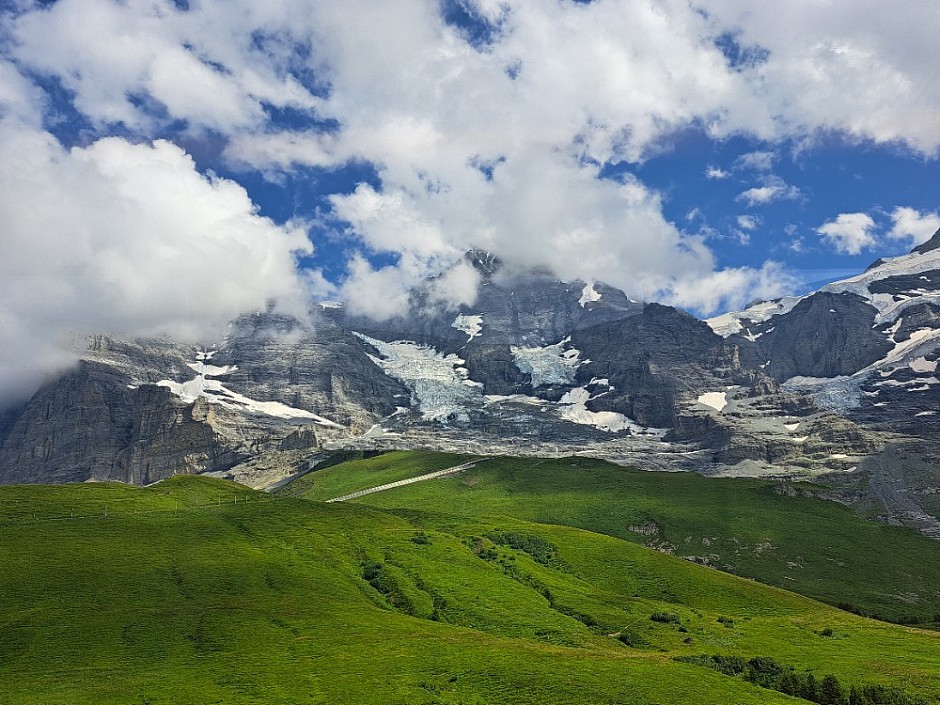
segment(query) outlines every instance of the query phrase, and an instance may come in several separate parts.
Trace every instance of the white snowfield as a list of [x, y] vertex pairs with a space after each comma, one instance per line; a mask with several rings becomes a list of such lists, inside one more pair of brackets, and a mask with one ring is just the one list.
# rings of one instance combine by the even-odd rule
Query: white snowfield
[[483, 323], [483, 316], [479, 314], [471, 315], [460, 314], [455, 319], [450, 326], [465, 333], [469, 336], [468, 342], [481, 334]]
[[601, 294], [594, 289], [595, 281], [589, 281], [584, 287], [582, 291], [581, 296], [579, 299], [579, 305], [583, 308], [589, 303], [593, 303], [599, 301], [601, 298]]
[[561, 418], [576, 424], [592, 426], [606, 432], [615, 433], [627, 431], [634, 435], [661, 437], [667, 433], [669, 429], [660, 429], [644, 427], [619, 412], [605, 411], [594, 412], [587, 409], [587, 401], [607, 393], [604, 392], [593, 397], [585, 387], [577, 387], [565, 393], [559, 401]]
[[292, 407], [280, 402], [255, 400], [228, 389], [216, 378], [237, 371], [237, 366], [214, 366], [203, 361], [210, 359], [214, 352], [197, 352], [197, 362], [186, 364], [197, 373], [194, 379], [181, 383], [168, 380], [157, 382], [158, 386], [166, 387], [183, 401], [189, 403], [193, 402], [200, 397], [204, 397], [209, 403], [218, 405], [244, 412], [260, 414], [287, 419], [308, 419], [319, 425], [342, 428], [340, 424], [305, 410]]
[[698, 403], [712, 408], [721, 413], [728, 404], [727, 396], [727, 392], [708, 392], [701, 395], [696, 399]]
[[511, 346], [511, 352], [514, 362], [520, 371], [530, 374], [532, 388], [553, 384], [565, 385], [573, 383], [578, 366], [584, 363], [580, 359], [580, 351], [573, 347], [566, 350], [565, 347], [570, 344], [570, 336], [555, 344], [539, 347], [521, 347]]
[[788, 313], [805, 297], [784, 297], [778, 300], [762, 302], [742, 311], [731, 312], [709, 319], [705, 321], [717, 335], [725, 337], [744, 331], [746, 337], [754, 335], [748, 339], [755, 340], [761, 336], [751, 334], [745, 324], [751, 324], [763, 322], [774, 316]]
[[362, 340], [376, 349], [382, 357], [369, 356], [385, 373], [400, 381], [412, 391], [413, 401], [418, 407], [424, 419], [442, 421], [455, 420], [470, 421], [466, 411], [467, 406], [482, 405], [481, 385], [468, 379], [468, 371], [463, 366], [465, 361], [454, 354], [445, 355], [429, 347], [412, 342], [398, 341], [390, 343], [371, 338], [360, 333], [354, 334]]

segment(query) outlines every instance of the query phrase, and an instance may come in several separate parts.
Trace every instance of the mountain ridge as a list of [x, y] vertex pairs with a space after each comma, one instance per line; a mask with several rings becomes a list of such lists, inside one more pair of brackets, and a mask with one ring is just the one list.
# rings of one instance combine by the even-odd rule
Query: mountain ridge
[[[219, 345], [209, 349], [167, 341], [130, 341], [98, 334], [88, 337], [77, 366], [41, 388], [0, 434], [0, 482], [71, 482], [105, 478], [146, 484], [171, 474], [209, 472], [238, 477], [243, 468], [269, 465], [268, 479], [301, 471], [323, 450], [415, 448], [483, 454], [586, 454], [648, 469], [694, 470], [703, 474], [806, 477], [857, 477], [867, 458], [878, 457], [892, 444], [918, 441], [928, 455], [937, 436], [932, 417], [940, 405], [940, 383], [935, 376], [940, 347], [940, 232], [907, 255], [881, 261], [865, 272], [806, 295], [769, 302], [704, 321], [666, 305], [637, 302], [602, 282], [564, 282], [542, 273], [505, 273], [497, 256], [474, 250], [464, 257], [481, 276], [475, 304], [449, 307], [433, 298], [434, 280], [412, 291], [409, 315], [378, 322], [350, 312], [342, 305], [315, 305], [307, 322], [268, 311], [239, 316]], [[925, 492], [938, 483], [936, 473], [926, 472], [912, 492], [923, 499], [914, 512], [935, 520], [940, 511]], [[886, 516], [897, 520], [889, 498], [881, 497]]]

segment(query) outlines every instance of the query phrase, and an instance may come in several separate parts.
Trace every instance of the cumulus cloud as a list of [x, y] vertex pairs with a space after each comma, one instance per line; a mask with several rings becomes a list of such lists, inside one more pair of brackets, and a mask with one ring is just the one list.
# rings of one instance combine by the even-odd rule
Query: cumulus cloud
[[734, 165], [736, 169], [745, 169], [763, 172], [770, 171], [776, 158], [775, 153], [768, 151], [754, 151], [739, 156], [735, 161]]
[[41, 90], [28, 81], [11, 62], [0, 60], [0, 118], [14, 119], [25, 124], [36, 126], [41, 125], [42, 117], [43, 94]]
[[865, 213], [844, 213], [818, 227], [817, 232], [841, 254], [858, 255], [863, 249], [869, 249], [877, 244], [875, 233], [876, 226], [872, 217]]
[[794, 200], [800, 197], [800, 192], [798, 188], [788, 184], [778, 177], [772, 176], [765, 179], [763, 186], [750, 188], [739, 194], [735, 200], [746, 203], [750, 207], [767, 204], [781, 200]]
[[739, 228], [745, 230], [752, 231], [759, 227], [761, 220], [758, 216], [752, 215], [739, 215], [735, 218]]
[[452, 309], [462, 305], [471, 306], [476, 300], [481, 277], [478, 270], [466, 260], [462, 260], [449, 268], [440, 276], [433, 279], [429, 285], [429, 302], [432, 307], [442, 307], [446, 309]]
[[731, 172], [724, 170], [717, 166], [709, 165], [704, 172], [707, 179], [723, 180], [731, 177]]
[[348, 267], [348, 276], [339, 289], [339, 298], [346, 303], [348, 311], [354, 315], [366, 315], [378, 320], [385, 320], [408, 313], [410, 300], [409, 289], [413, 282], [429, 275], [427, 263], [409, 255], [403, 256], [397, 266], [389, 265], [375, 269], [362, 255], [355, 254], [350, 260]]
[[938, 25], [937, 9], [932, 0], [916, 0], [892, 7], [889, 13], [881, 0], [860, 0], [850, 3], [808, 3], [791, 0], [754, 6], [734, 0], [711, 0], [707, 5], [708, 16], [717, 28], [734, 28], [736, 42], [742, 47], [758, 47], [764, 51], [764, 60], [749, 70], [774, 116], [776, 133], [811, 137], [817, 128], [881, 142], [901, 141], [924, 154], [936, 156], [940, 147], [940, 123], [935, 118], [940, 102], [940, 87], [935, 79], [934, 39]]
[[44, 375], [57, 369], [69, 359], [60, 344], [69, 333], [109, 331], [132, 335], [172, 335], [191, 342], [217, 340], [229, 318], [242, 311], [263, 308], [270, 296], [303, 310], [304, 286], [297, 276], [293, 252], [310, 250], [304, 230], [278, 225], [259, 215], [243, 188], [236, 183], [199, 174], [189, 156], [172, 143], [134, 144], [120, 138], [104, 138], [85, 148], [64, 149], [50, 134], [11, 119], [0, 120], [0, 211], [4, 212], [0, 253], [0, 399], [5, 402], [30, 392]]
[[891, 229], [887, 234], [888, 238], [900, 240], [907, 240], [913, 247], [930, 239], [940, 228], [940, 214], [936, 212], [922, 212], [910, 207], [896, 207], [890, 215], [893, 224]]
[[259, 42], [266, 36], [287, 30], [288, 15], [303, 8], [284, 5], [274, 12], [258, 3], [247, 2], [228, 8], [226, 3], [208, 2], [189, 13], [168, 0], [115, 2], [108, 0], [60, 0], [54, 4], [24, 12], [6, 22], [8, 32], [13, 41], [12, 58], [33, 71], [57, 77], [74, 96], [74, 106], [98, 126], [120, 124], [135, 130], [152, 130], [167, 120], [185, 120], [194, 128], [227, 132], [262, 127], [266, 116], [265, 105], [314, 109], [319, 100], [293, 76], [279, 68], [276, 54], [257, 50]]
[[[683, 128], [701, 129], [714, 139], [743, 134], [769, 144], [728, 169], [754, 171], [755, 184], [737, 197], [750, 208], [800, 196], [799, 189], [770, 174], [777, 141], [833, 133], [883, 143], [902, 143], [928, 157], [940, 148], [940, 88], [935, 73], [936, 11], [932, 0], [910, 0], [885, 13], [882, 0], [837, 3], [709, 1], [707, 12], [683, 0], [643, 3], [626, 0], [545, 3], [538, 0], [460, 0], [461, 7], [491, 30], [475, 39], [445, 22], [436, 0], [326, 2], [322, 0], [204, 0], [182, 9], [170, 0], [61, 0], [3, 15], [0, 110], [9, 124], [30, 125], [35, 154], [12, 155], [1, 167], [20, 176], [3, 198], [63, 198], [76, 223], [101, 221], [103, 234], [70, 243], [70, 264], [57, 263], [62, 281], [90, 281], [150, 255], [168, 277], [172, 260], [186, 278], [194, 275], [193, 256], [237, 253], [258, 260], [261, 246], [278, 262], [279, 276], [253, 283], [253, 273], [222, 257], [214, 268], [231, 267], [232, 297], [206, 302], [216, 312], [264, 296], [301, 286], [290, 260], [290, 248], [305, 246], [291, 228], [260, 219], [237, 185], [201, 175], [176, 147], [152, 140], [169, 128], [218, 139], [229, 167], [275, 173], [305, 167], [329, 168], [354, 160], [374, 165], [378, 179], [330, 200], [332, 223], [352, 250], [381, 254], [392, 264], [379, 268], [354, 255], [337, 295], [349, 298], [352, 309], [387, 317], [403, 310], [409, 286], [452, 265], [469, 246], [489, 248], [511, 263], [548, 266], [565, 278], [603, 278], [638, 298], [658, 298], [706, 311], [783, 287], [788, 279], [779, 266], [723, 270], [703, 237], [679, 229], [664, 217], [660, 196], [639, 180], [602, 178], [604, 164], [644, 161]], [[141, 142], [103, 140], [69, 153], [42, 131], [43, 97], [23, 75], [41, 75], [58, 82], [100, 137], [117, 131]], [[113, 290], [127, 289], [127, 304], [103, 302], [105, 287], [87, 289], [85, 310], [67, 309], [51, 317], [99, 324], [90, 311], [142, 308], [99, 323], [148, 330], [177, 321], [165, 297], [136, 296], [133, 283], [152, 279], [111, 274]], [[870, 246], [871, 230], [835, 219], [819, 232], [847, 252]], [[7, 248], [38, 228], [61, 233], [65, 219], [40, 208], [2, 236]], [[896, 218], [897, 237], [922, 238], [924, 214]], [[451, 286], [444, 303], [468, 300], [471, 276]], [[113, 222], [130, 230], [134, 211], [143, 235], [118, 239]], [[234, 241], [219, 235], [224, 211], [237, 226]], [[277, 111], [295, 112], [308, 123], [272, 120]], [[139, 195], [122, 188], [122, 169], [129, 169]], [[728, 178], [731, 172], [714, 165], [705, 172], [708, 179]], [[308, 275], [306, 286], [328, 291], [322, 277]], [[7, 302], [5, 312], [23, 322], [21, 308]], [[182, 194], [167, 173], [189, 189]]]
[[740, 310], [757, 300], [771, 300], [791, 292], [801, 282], [780, 263], [769, 261], [758, 270], [746, 267], [738, 268], [728, 268], [710, 273], [698, 279], [686, 278], [676, 283], [670, 299], [672, 304], [687, 308], [705, 315], [722, 310]]

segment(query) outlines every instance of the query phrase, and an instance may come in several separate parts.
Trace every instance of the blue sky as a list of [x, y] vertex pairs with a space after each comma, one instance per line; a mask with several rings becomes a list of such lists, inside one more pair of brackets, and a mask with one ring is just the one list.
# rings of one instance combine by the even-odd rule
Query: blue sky
[[401, 0], [395, 3], [313, 0], [56, 0], [12, 0], [0, 12], [0, 325], [0, 390], [27, 387], [69, 358], [60, 341], [72, 331], [103, 329], [128, 335], [164, 334], [211, 342], [231, 316], [276, 298], [283, 309], [301, 312], [311, 298], [343, 299], [355, 310], [382, 318], [402, 312], [410, 285], [444, 270], [437, 306], [472, 305], [478, 283], [474, 271], [453, 265], [470, 246], [491, 249], [513, 267], [546, 266], [565, 279], [603, 279], [638, 299], [663, 301], [706, 316], [860, 271], [876, 258], [905, 252], [940, 227], [940, 91], [935, 56], [940, 8], [933, 0], [913, 0], [885, 10], [884, 2], [816, 3], [794, 0], [757, 4], [743, 0]]

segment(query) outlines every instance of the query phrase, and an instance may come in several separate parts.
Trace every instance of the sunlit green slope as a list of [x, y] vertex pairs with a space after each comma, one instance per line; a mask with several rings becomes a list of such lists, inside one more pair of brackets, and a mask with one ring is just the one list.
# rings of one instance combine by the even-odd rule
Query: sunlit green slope
[[200, 478], [178, 478], [147, 489], [108, 485], [0, 488], [0, 702], [13, 704], [160, 703], [793, 703], [784, 695], [673, 657], [729, 654], [770, 657], [801, 672], [836, 676], [844, 686], [881, 683], [927, 701], [940, 691], [940, 635], [867, 620], [782, 591], [694, 565], [622, 540], [569, 527], [540, 525], [523, 521], [455, 518], [439, 514], [406, 517], [358, 506], [272, 498], [232, 484]]

